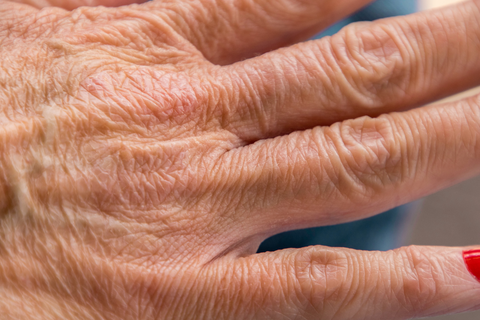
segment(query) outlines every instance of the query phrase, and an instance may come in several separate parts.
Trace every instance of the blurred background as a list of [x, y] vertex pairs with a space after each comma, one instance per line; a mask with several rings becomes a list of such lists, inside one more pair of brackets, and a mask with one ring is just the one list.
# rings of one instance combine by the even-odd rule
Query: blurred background
[[[432, 195], [425, 198], [419, 210], [413, 229], [409, 235], [407, 240], [407, 244], [425, 245], [441, 245], [452, 246], [475, 245], [480, 244], [480, 177], [478, 177]], [[457, 315], [433, 317], [428, 319], [443, 320], [480, 320], [480, 311], [476, 311]], [[462, 0], [421, 0], [421, 8], [425, 10], [460, 2]], [[475, 89], [454, 97], [448, 99], [452, 100], [473, 94], [480, 91], [479, 89]]]

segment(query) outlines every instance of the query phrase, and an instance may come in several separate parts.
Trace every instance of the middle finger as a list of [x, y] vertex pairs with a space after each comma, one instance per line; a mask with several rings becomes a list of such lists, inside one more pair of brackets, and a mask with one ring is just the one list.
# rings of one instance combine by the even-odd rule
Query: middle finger
[[341, 122], [328, 127], [319, 127], [272, 139], [262, 140], [250, 145], [227, 152], [224, 157], [223, 173], [216, 176], [229, 176], [229, 181], [224, 184], [222, 195], [229, 194], [228, 198], [224, 197], [225, 211], [235, 212], [236, 216], [249, 223], [250, 231], [256, 234], [272, 234], [294, 229], [342, 223], [365, 218], [419, 198], [480, 173], [480, 96], [457, 102], [425, 107], [399, 113], [393, 113], [376, 118], [365, 117]]

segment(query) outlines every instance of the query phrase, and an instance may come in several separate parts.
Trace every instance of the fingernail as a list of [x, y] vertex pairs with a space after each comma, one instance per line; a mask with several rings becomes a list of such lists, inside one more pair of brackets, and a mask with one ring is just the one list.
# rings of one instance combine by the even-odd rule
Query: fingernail
[[467, 268], [472, 275], [480, 282], [480, 249], [477, 249], [473, 250], [468, 250], [463, 252], [463, 257]]

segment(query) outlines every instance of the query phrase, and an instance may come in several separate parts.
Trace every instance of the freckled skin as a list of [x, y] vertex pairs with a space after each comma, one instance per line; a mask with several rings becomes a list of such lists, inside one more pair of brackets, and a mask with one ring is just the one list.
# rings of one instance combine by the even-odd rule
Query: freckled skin
[[460, 248], [408, 247], [385, 253], [321, 247], [255, 254], [259, 244], [270, 235], [292, 229], [341, 223], [370, 216], [480, 173], [480, 116], [478, 97], [455, 103], [411, 109], [428, 101], [479, 84], [480, 12], [477, 0], [441, 11], [349, 26], [333, 37], [263, 53], [301, 40], [361, 7], [369, 1], [350, 0], [220, 1], [155, 1], [139, 5], [124, 1], [28, 1], [0, 2], [0, 319], [19, 319], [403, 319], [479, 308], [480, 285], [466, 270]]

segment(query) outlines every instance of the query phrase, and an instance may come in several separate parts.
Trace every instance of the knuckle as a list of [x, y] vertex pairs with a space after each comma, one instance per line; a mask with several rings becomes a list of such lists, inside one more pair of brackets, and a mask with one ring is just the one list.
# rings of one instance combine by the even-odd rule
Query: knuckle
[[344, 28], [330, 39], [331, 48], [335, 63], [345, 77], [339, 83], [342, 91], [349, 96], [361, 107], [368, 109], [377, 108], [391, 101], [395, 101], [405, 96], [410, 80], [410, 71], [405, 57], [407, 51], [401, 39], [401, 33], [393, 24], [369, 23], [353, 24]]
[[310, 306], [311, 311], [325, 315], [325, 311], [324, 306], [329, 304], [340, 305], [347, 299], [349, 293], [352, 289], [352, 263], [355, 263], [350, 256], [342, 252], [327, 248], [320, 250], [316, 246], [299, 251], [295, 256], [294, 273], [299, 289], [296, 296], [297, 301], [304, 306]]
[[402, 181], [404, 177], [404, 170], [405, 164], [403, 160], [403, 149], [396, 136], [396, 130], [393, 122], [387, 115], [374, 119], [366, 117], [346, 121], [332, 126], [324, 132], [333, 141], [343, 170], [345, 170], [350, 178], [353, 178], [355, 182], [367, 192], [377, 192], [379, 188], [384, 188], [388, 185], [396, 184]]
[[414, 315], [426, 310], [436, 299], [439, 291], [439, 286], [443, 273], [436, 267], [437, 263], [419, 247], [415, 246], [411, 246], [399, 249], [397, 259], [401, 260], [398, 266], [402, 266], [397, 270], [399, 279], [401, 279], [401, 290], [397, 291], [396, 295], [397, 300], [403, 305], [407, 307]]

